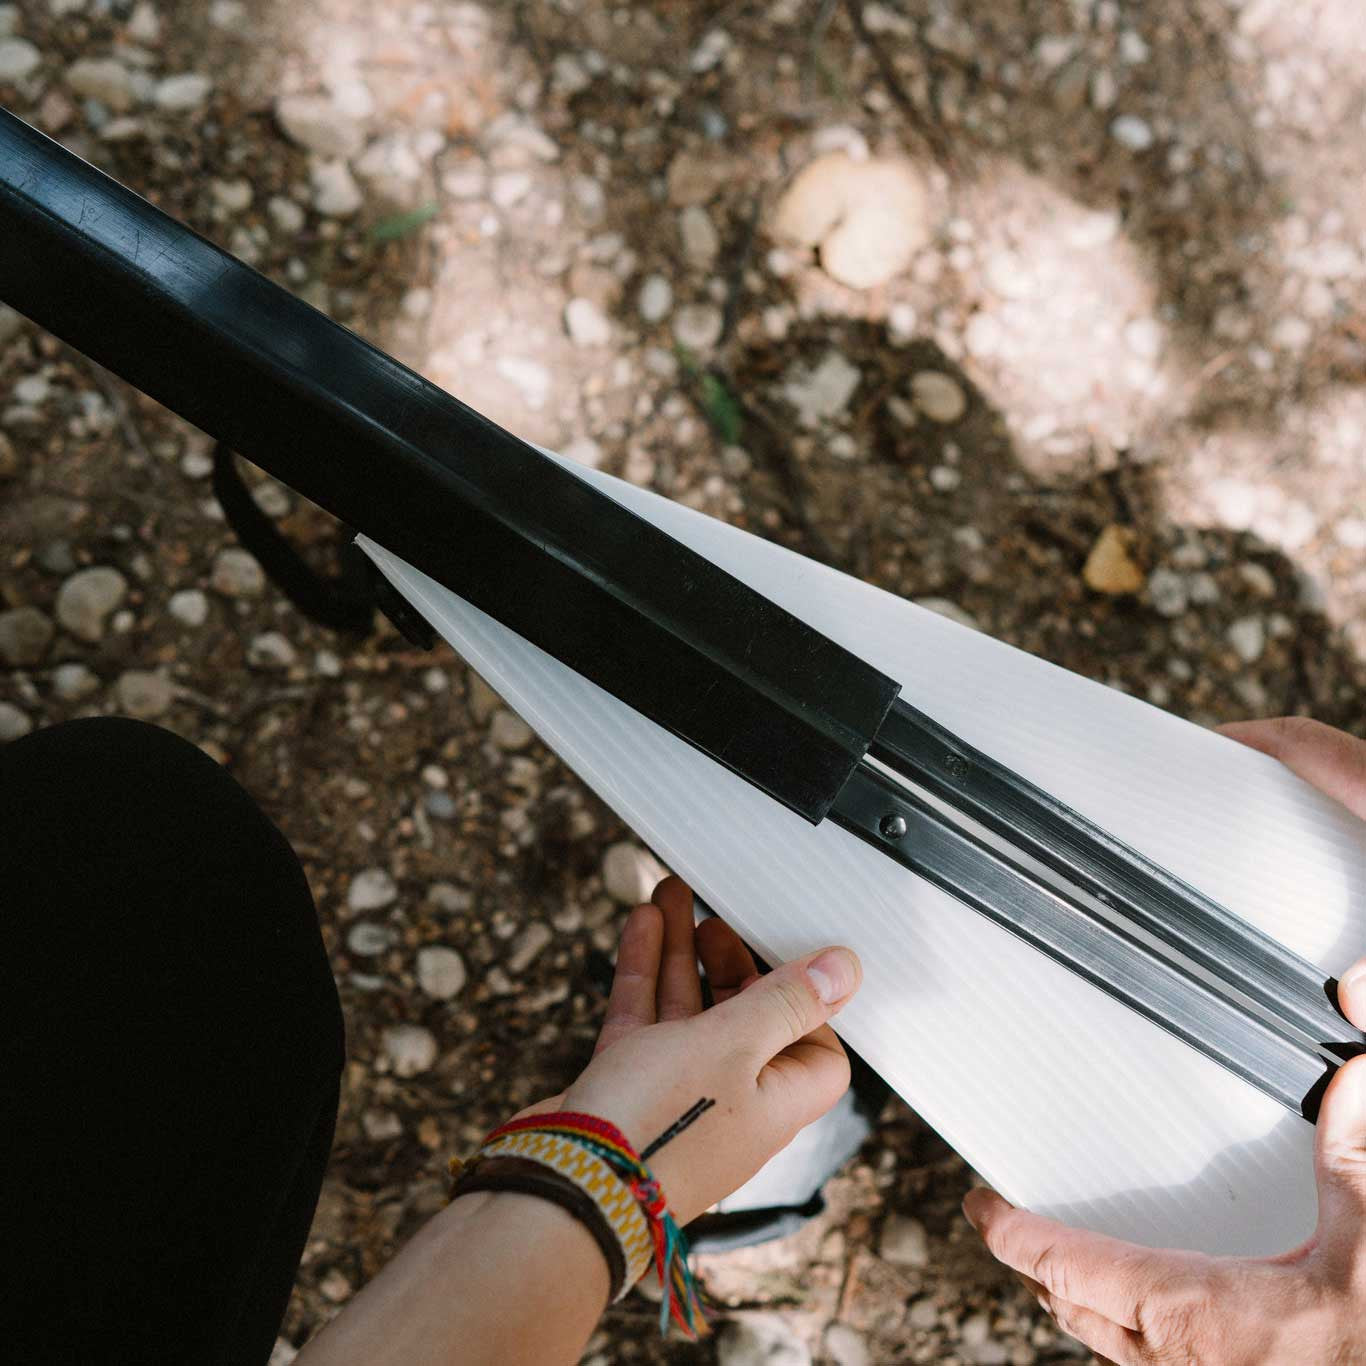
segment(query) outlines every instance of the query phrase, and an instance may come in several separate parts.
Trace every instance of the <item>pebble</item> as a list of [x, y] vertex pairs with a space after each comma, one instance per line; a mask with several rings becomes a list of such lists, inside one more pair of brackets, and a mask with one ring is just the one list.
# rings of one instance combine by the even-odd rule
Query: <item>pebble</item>
[[1234, 621], [1227, 629], [1226, 638], [1243, 662], [1249, 664], [1259, 659], [1265, 647], [1266, 633], [1265, 624], [1260, 616], [1247, 616]]
[[878, 1245], [879, 1257], [892, 1265], [909, 1268], [923, 1268], [929, 1264], [929, 1243], [927, 1229], [919, 1219], [893, 1213], [884, 1223]]
[[467, 200], [480, 198], [486, 191], [488, 179], [487, 170], [481, 161], [471, 160], [453, 167], [443, 173], [441, 182], [443, 190], [454, 199]]
[[673, 333], [678, 343], [690, 351], [699, 352], [709, 351], [719, 341], [723, 331], [724, 319], [720, 309], [709, 303], [695, 303], [686, 305], [679, 309], [673, 320]]
[[784, 1319], [775, 1315], [746, 1315], [728, 1320], [717, 1339], [717, 1361], [720, 1366], [811, 1366], [812, 1359], [810, 1351]]
[[292, 199], [279, 195], [271, 197], [267, 203], [267, 212], [275, 226], [283, 233], [292, 236], [302, 231], [306, 222], [306, 215], [304, 209]]
[[418, 983], [425, 993], [437, 999], [445, 1000], [456, 996], [463, 988], [467, 980], [467, 970], [461, 955], [453, 949], [443, 946], [427, 946], [418, 951], [416, 971]]
[[396, 1075], [400, 1077], [412, 1077], [428, 1070], [436, 1060], [438, 1053], [437, 1042], [431, 1031], [419, 1025], [400, 1024], [383, 1030], [382, 1045]]
[[507, 965], [509, 971], [515, 975], [520, 975], [553, 940], [553, 934], [549, 927], [540, 921], [528, 925], [517, 938], [509, 957]]
[[167, 77], [158, 82], [153, 93], [154, 102], [161, 109], [174, 112], [196, 110], [206, 101], [213, 87], [213, 81], [207, 76], [196, 73], [187, 73]]
[[797, 411], [803, 426], [812, 427], [824, 420], [836, 418], [845, 411], [862, 380], [862, 372], [841, 353], [831, 348], [814, 366], [797, 361], [786, 372], [782, 394]]
[[45, 654], [55, 632], [55, 628], [49, 618], [38, 609], [30, 606], [23, 606], [0, 613], [0, 660], [9, 665], [22, 667], [37, 664]]
[[939, 1315], [937, 1306], [931, 1298], [926, 1297], [917, 1300], [911, 1304], [908, 1314], [908, 1322], [912, 1328], [922, 1331], [926, 1331], [936, 1326]]
[[960, 420], [967, 410], [967, 398], [961, 386], [949, 375], [936, 371], [922, 371], [912, 377], [910, 383], [911, 397], [916, 408], [932, 421], [942, 425], [953, 424]]
[[933, 489], [938, 492], [952, 492], [960, 486], [962, 479], [962, 472], [953, 466], [939, 465], [929, 469], [929, 480]]
[[499, 749], [509, 752], [513, 752], [523, 749], [530, 743], [534, 736], [532, 728], [516, 713], [507, 709], [500, 709], [493, 714], [490, 729], [490, 739]]
[[913, 604], [973, 630], [981, 630], [980, 624], [974, 616], [958, 605], [946, 598], [932, 596], [913, 599]]
[[99, 681], [97, 677], [86, 665], [79, 663], [68, 663], [58, 666], [53, 675], [53, 691], [58, 698], [64, 701], [77, 701], [89, 696], [98, 689]]
[[1082, 572], [1083, 582], [1094, 591], [1112, 595], [1135, 594], [1142, 590], [1145, 580], [1143, 572], [1132, 556], [1135, 536], [1131, 528], [1111, 523], [1103, 529], [1090, 551]]
[[534, 184], [531, 174], [522, 170], [507, 170], [494, 175], [489, 187], [489, 196], [495, 206], [505, 210], [511, 208], [524, 199], [531, 190]]
[[552, 384], [552, 376], [546, 367], [531, 359], [514, 356], [500, 356], [496, 363], [496, 371], [517, 389], [526, 405], [535, 411], [544, 407], [549, 397]]
[[391, 927], [361, 920], [349, 929], [346, 942], [349, 951], [357, 956], [372, 957], [386, 952], [395, 943], [395, 933]]
[[1132, 151], [1141, 152], [1151, 148], [1155, 140], [1153, 131], [1148, 123], [1137, 115], [1119, 115], [1111, 122], [1109, 130], [1111, 136], [1116, 142]]
[[1213, 575], [1203, 571], [1192, 574], [1188, 581], [1189, 601], [1195, 605], [1211, 605], [1220, 598], [1219, 585]]
[[827, 1326], [824, 1336], [825, 1352], [834, 1366], [871, 1366], [872, 1360], [866, 1340], [856, 1329], [845, 1323], [834, 1322]]
[[247, 648], [247, 663], [253, 667], [270, 670], [288, 669], [296, 660], [296, 651], [288, 639], [278, 631], [268, 631], [254, 637]]
[[1150, 574], [1148, 581], [1148, 594], [1152, 607], [1159, 615], [1170, 618], [1178, 617], [1187, 609], [1189, 598], [1188, 584], [1183, 576], [1168, 568], [1159, 567]]
[[133, 670], [121, 675], [115, 685], [116, 698], [121, 709], [129, 715], [141, 719], [155, 719], [165, 715], [174, 703], [175, 690], [171, 680], [161, 673]]
[[1163, 347], [1163, 329], [1156, 319], [1149, 317], [1132, 318], [1123, 328], [1123, 337], [1128, 348], [1136, 355], [1148, 360], [1156, 359]]
[[176, 620], [187, 626], [196, 627], [203, 625], [208, 615], [209, 604], [207, 596], [199, 589], [177, 591], [168, 602], [168, 611]]
[[914, 254], [930, 239], [929, 198], [919, 173], [906, 161], [884, 159], [857, 160], [842, 152], [819, 157], [800, 172], [778, 201], [771, 226], [776, 240], [808, 248], [818, 247], [821, 266], [836, 281], [854, 289], [869, 289], [892, 278], [908, 266]]
[[387, 1142], [399, 1137], [403, 1133], [401, 1120], [393, 1111], [381, 1109], [367, 1109], [362, 1116], [362, 1126], [367, 1137], [373, 1142]]
[[0, 702], [0, 742], [15, 740], [31, 732], [33, 728], [32, 720], [17, 707], [7, 702]]
[[691, 265], [700, 269], [708, 269], [713, 265], [719, 252], [720, 244], [719, 236], [712, 220], [706, 209], [700, 205], [691, 205], [684, 208], [679, 215], [679, 229], [684, 259]]
[[211, 576], [211, 584], [214, 589], [225, 596], [237, 598], [260, 596], [264, 590], [266, 580], [264, 572], [256, 559], [243, 549], [229, 548], [220, 551], [215, 560]]
[[598, 308], [590, 299], [583, 297], [574, 297], [566, 305], [564, 316], [566, 329], [575, 346], [594, 347], [603, 346], [610, 342], [612, 335], [611, 325]]
[[103, 637], [106, 618], [122, 603], [127, 590], [127, 581], [118, 570], [103, 565], [78, 571], [64, 582], [57, 595], [55, 613], [61, 626], [80, 639], [92, 643], [97, 642]]
[[476, 673], [470, 671], [468, 678], [467, 700], [472, 717], [481, 724], [488, 723], [502, 705], [502, 698]]
[[85, 58], [73, 62], [64, 73], [65, 83], [72, 92], [82, 97], [97, 100], [115, 113], [124, 113], [134, 106], [136, 97], [130, 71], [122, 63], [111, 58]]
[[23, 39], [12, 38], [0, 41], [0, 82], [11, 83], [22, 80], [32, 73], [41, 63], [41, 54], [34, 45]]
[[189, 450], [182, 457], [180, 461], [180, 470], [190, 479], [200, 479], [208, 477], [211, 473], [213, 468], [213, 461], [210, 455], [206, 452], [198, 450]]
[[283, 96], [277, 99], [274, 109], [276, 121], [286, 136], [297, 145], [326, 158], [348, 159], [359, 154], [365, 145], [364, 119], [347, 114], [330, 96], [301, 94]]
[[370, 868], [358, 872], [351, 880], [347, 895], [347, 903], [350, 911], [361, 913], [381, 909], [392, 904], [398, 898], [398, 889], [394, 880], [386, 870], [379, 868]]
[[313, 190], [313, 207], [321, 214], [327, 217], [345, 218], [355, 214], [363, 205], [363, 194], [345, 162], [338, 160], [315, 161], [310, 168], [310, 178]]
[[666, 876], [666, 872], [650, 853], [630, 841], [620, 841], [609, 846], [604, 855], [602, 869], [605, 890], [610, 897], [620, 904], [632, 906], [648, 902], [656, 886]]

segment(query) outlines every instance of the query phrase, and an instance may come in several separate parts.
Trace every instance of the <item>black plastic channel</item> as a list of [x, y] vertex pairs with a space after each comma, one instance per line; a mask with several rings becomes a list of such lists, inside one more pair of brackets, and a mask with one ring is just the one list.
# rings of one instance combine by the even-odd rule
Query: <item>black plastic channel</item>
[[0, 110], [0, 298], [642, 713], [814, 823], [819, 821], [868, 745], [899, 687], [890, 678], [515, 437], [14, 117]]

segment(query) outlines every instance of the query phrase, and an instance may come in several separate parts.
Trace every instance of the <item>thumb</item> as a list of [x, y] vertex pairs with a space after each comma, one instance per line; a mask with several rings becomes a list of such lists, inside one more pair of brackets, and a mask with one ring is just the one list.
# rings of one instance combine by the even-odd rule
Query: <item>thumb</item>
[[1322, 1099], [1316, 1132], [1316, 1169], [1319, 1198], [1318, 1238], [1321, 1246], [1330, 1251], [1335, 1241], [1354, 1247], [1359, 1243], [1361, 1222], [1366, 1213], [1366, 1055], [1343, 1063]]
[[787, 963], [753, 982], [738, 994], [707, 1012], [713, 1027], [724, 1030], [730, 1039], [741, 1041], [745, 1050], [764, 1062], [824, 1024], [858, 988], [862, 980], [861, 964], [851, 949], [832, 947]]

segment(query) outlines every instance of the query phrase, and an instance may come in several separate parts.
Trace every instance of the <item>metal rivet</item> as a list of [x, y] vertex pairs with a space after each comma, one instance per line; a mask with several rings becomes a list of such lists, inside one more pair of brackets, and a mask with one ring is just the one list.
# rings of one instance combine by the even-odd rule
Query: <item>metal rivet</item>
[[886, 839], [898, 839], [905, 835], [908, 828], [906, 820], [899, 814], [892, 813], [884, 816], [879, 825], [880, 832]]

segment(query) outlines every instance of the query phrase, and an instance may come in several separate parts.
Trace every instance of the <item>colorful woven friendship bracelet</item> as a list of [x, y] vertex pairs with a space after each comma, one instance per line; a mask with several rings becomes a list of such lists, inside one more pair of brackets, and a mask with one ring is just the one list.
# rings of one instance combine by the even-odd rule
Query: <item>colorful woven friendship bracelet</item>
[[688, 1337], [704, 1336], [709, 1330], [688, 1262], [686, 1240], [670, 1211], [657, 1181], [621, 1131], [603, 1119], [575, 1112], [555, 1112], [510, 1121], [490, 1132], [469, 1162], [451, 1158], [452, 1199], [482, 1162], [499, 1157], [514, 1157], [539, 1164], [561, 1175], [590, 1197], [620, 1245], [626, 1273], [616, 1299], [623, 1297], [652, 1263], [665, 1293], [661, 1301], [660, 1331], [666, 1333], [670, 1317]]

